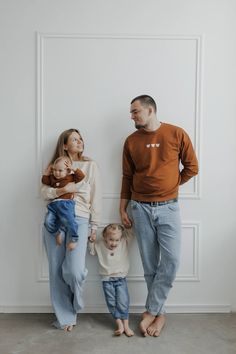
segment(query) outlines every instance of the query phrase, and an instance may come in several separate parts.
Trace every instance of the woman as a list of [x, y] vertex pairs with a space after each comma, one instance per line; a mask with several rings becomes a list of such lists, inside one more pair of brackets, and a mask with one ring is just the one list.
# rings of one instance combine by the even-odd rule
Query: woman
[[83, 308], [83, 303], [82, 296], [83, 286], [87, 273], [85, 262], [88, 234], [88, 225], [91, 224], [91, 231], [90, 238], [94, 240], [96, 237], [96, 232], [99, 222], [100, 217], [101, 199], [100, 183], [99, 172], [96, 163], [92, 160], [83, 156], [84, 144], [82, 137], [78, 130], [74, 129], [70, 129], [63, 132], [59, 137], [54, 155], [49, 166], [60, 156], [66, 156], [70, 158], [72, 162], [72, 169], [81, 169], [86, 177], [76, 185], [73, 181], [62, 188], [53, 188], [45, 185], [41, 188], [44, 199], [51, 200], [57, 198], [66, 193], [75, 193], [75, 208], [76, 220], [78, 224], [78, 241], [72, 249], [66, 246], [70, 241], [66, 232], [61, 233], [62, 241], [60, 245], [56, 244], [56, 239], [44, 228], [44, 239], [49, 265], [49, 276], [51, 300], [57, 320], [53, 323], [56, 327], [70, 332], [76, 324], [77, 313]]

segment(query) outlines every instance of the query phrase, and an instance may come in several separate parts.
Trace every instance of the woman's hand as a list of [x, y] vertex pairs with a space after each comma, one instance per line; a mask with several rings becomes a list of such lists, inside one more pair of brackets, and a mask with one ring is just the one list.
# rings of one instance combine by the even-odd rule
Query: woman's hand
[[64, 194], [67, 193], [74, 193], [78, 192], [78, 190], [75, 183], [74, 182], [70, 182], [65, 186], [63, 188], [65, 192]]
[[61, 197], [60, 196], [65, 194], [68, 193], [77, 193], [78, 191], [76, 187], [76, 184], [73, 182], [69, 182], [67, 185], [61, 188], [56, 188], [56, 193], [57, 197]]

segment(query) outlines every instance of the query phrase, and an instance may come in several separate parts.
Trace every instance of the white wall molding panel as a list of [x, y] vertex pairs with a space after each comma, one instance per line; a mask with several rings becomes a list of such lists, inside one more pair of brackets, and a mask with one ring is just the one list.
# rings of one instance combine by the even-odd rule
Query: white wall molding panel
[[[78, 127], [86, 136], [86, 141], [93, 157], [99, 162], [105, 176], [103, 196], [104, 200], [119, 198], [121, 154], [122, 142], [131, 131], [123, 130], [129, 115], [129, 102], [135, 96], [141, 93], [154, 93], [158, 97], [157, 104], [161, 103], [160, 115], [170, 123], [182, 126], [190, 135], [197, 154], [200, 160], [201, 81], [202, 51], [202, 36], [137, 36], [111, 35], [49, 34], [37, 33], [37, 160], [39, 177], [52, 152], [52, 147], [58, 133], [69, 126]], [[198, 199], [200, 195], [200, 178], [197, 176], [180, 189], [180, 198], [187, 199]], [[141, 70], [143, 59], [141, 52], [153, 52], [151, 57], [145, 65], [145, 70]], [[151, 84], [149, 79], [150, 75], [155, 78]], [[93, 123], [90, 129], [88, 122], [92, 119]], [[171, 107], [173, 103], [174, 109], [173, 113]]]
[[[200, 224], [196, 222], [182, 223], [182, 247], [181, 264], [176, 278], [176, 282], [191, 282], [200, 281], [199, 271], [200, 265], [199, 239], [200, 237]], [[127, 278], [129, 282], [141, 282], [145, 285], [142, 266], [136, 241], [135, 239], [130, 250], [130, 254], [131, 266], [129, 274]], [[41, 241], [41, 227], [40, 225], [39, 237], [38, 271], [38, 282], [48, 282], [48, 267], [46, 255], [43, 243]], [[93, 257], [88, 254], [87, 257], [87, 263], [89, 270], [88, 276], [86, 282], [100, 282], [100, 277], [97, 270], [98, 268], [97, 257]], [[98, 237], [102, 237], [101, 232], [107, 223], [100, 226]]]
[[[0, 89], [2, 98], [0, 108], [2, 136], [1, 167], [9, 169], [1, 176], [0, 271], [1, 286], [0, 297], [0, 312], [51, 312], [47, 259], [42, 238], [42, 227], [47, 206], [40, 193], [41, 175], [51, 159], [59, 134], [66, 129], [79, 128], [85, 143], [84, 154], [95, 160], [99, 167], [102, 179], [102, 215], [98, 238], [103, 227], [112, 222], [120, 222], [119, 205], [122, 171], [122, 151], [125, 138], [136, 130], [130, 115], [130, 101], [139, 94], [150, 94], [157, 103], [157, 113], [160, 121], [182, 127], [190, 136], [199, 161], [199, 174], [180, 187], [179, 200], [182, 224], [182, 248], [180, 265], [174, 285], [170, 292], [166, 306], [168, 312], [223, 312], [236, 311], [236, 284], [235, 280], [236, 259], [235, 214], [234, 197], [236, 174], [235, 154], [236, 148], [235, 132], [236, 128], [235, 110], [236, 74], [235, 68], [236, 48], [236, 23], [235, 18], [236, 2], [232, 0], [214, 2], [209, 0], [130, 1], [58, 1], [2, 0], [0, 15], [1, 71]], [[131, 301], [131, 312], [143, 312], [147, 291], [137, 243], [135, 239], [130, 248], [130, 267], [128, 282]], [[83, 312], [107, 312], [99, 275], [97, 258], [88, 254], [86, 259], [88, 275], [84, 290], [85, 307]]]

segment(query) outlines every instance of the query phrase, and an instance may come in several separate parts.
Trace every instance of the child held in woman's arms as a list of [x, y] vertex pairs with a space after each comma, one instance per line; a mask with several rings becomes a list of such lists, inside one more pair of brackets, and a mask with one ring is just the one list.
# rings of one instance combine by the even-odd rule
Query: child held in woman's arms
[[104, 293], [108, 309], [115, 320], [118, 327], [117, 328], [114, 333], [117, 337], [123, 333], [130, 337], [134, 335], [134, 333], [129, 326], [129, 296], [126, 278], [129, 269], [128, 246], [132, 237], [132, 233], [131, 230], [125, 229], [121, 224], [109, 224], [103, 229], [102, 238], [96, 241], [89, 240], [89, 253], [92, 255], [97, 255], [100, 266], [99, 272], [101, 276]]
[[[44, 224], [49, 233], [55, 234], [57, 245], [61, 245], [61, 239], [60, 228], [64, 226], [70, 235], [70, 241], [67, 246], [67, 250], [73, 250], [76, 246], [78, 239], [77, 230], [78, 232], [78, 226], [75, 217], [75, 208], [74, 193], [66, 193], [55, 199], [47, 205], [48, 210], [46, 215]], [[69, 158], [65, 157], [59, 157], [54, 161], [53, 165], [49, 166], [42, 177], [42, 183], [55, 188], [62, 188], [70, 182], [79, 183], [85, 176], [83, 172], [80, 169], [72, 170], [71, 166], [71, 162]]]

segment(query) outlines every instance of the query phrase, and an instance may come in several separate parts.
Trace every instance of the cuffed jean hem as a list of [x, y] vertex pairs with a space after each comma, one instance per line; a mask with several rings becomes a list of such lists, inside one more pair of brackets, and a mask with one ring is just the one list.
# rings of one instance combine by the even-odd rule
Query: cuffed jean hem
[[151, 315], [157, 317], [155, 316], [164, 315], [166, 313], [165, 310], [160, 310], [162, 311], [158, 312], [154, 310], [152, 310], [148, 308], [146, 308], [146, 311], [151, 314]]

